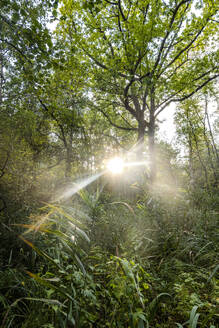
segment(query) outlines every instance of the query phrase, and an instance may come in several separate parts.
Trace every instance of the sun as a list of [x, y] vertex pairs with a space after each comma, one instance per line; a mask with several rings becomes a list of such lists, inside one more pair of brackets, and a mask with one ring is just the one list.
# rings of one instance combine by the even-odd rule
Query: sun
[[124, 161], [120, 158], [117, 157], [112, 159], [107, 163], [107, 168], [111, 173], [116, 174], [122, 173], [122, 172], [124, 168]]

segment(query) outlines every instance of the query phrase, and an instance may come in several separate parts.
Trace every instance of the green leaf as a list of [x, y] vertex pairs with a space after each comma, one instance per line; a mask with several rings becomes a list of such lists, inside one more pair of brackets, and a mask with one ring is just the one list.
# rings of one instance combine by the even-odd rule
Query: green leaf
[[189, 326], [192, 328], [194, 328], [193, 325], [194, 318], [196, 317], [196, 312], [198, 308], [198, 306], [194, 306], [191, 311], [190, 314], [189, 322]]
[[86, 275], [86, 271], [83, 264], [77, 255], [78, 254], [75, 254], [75, 258], [84, 275]]
[[20, 10], [21, 15], [26, 16], [27, 14], [27, 13], [22, 7]]
[[57, 17], [57, 10], [55, 8], [52, 12], [52, 15], [55, 17]]
[[15, 12], [17, 13], [13, 13], [12, 18], [13, 23], [16, 24], [18, 21], [20, 17], [19, 13]]
[[219, 264], [217, 265], [216, 266], [210, 275], [207, 281], [208, 284], [210, 281], [213, 277], [219, 268]]
[[72, 302], [77, 303], [77, 301], [76, 300], [72, 298], [73, 297], [62, 288], [56, 286], [50, 283], [46, 280], [43, 278], [42, 278], [35, 274], [28, 271], [25, 272], [30, 276], [30, 277], [35, 279], [38, 282], [48, 288], [54, 290], [65, 297], [71, 301], [74, 301]]
[[159, 295], [155, 297], [149, 305], [149, 306], [148, 310], [149, 308], [150, 319], [154, 318], [155, 312], [156, 312], [156, 308], [160, 299], [160, 298], [168, 296], [169, 297], [171, 297], [171, 295], [167, 293], [160, 293]]
[[35, 298], [27, 297], [23, 299], [34, 301], [37, 301], [47, 303], [52, 305], [56, 305], [60, 307], [66, 307], [66, 306], [57, 300], [51, 299], [39, 298]]
[[138, 323], [138, 328], [145, 328], [144, 322], [141, 318]]
[[18, 2], [17, 4], [14, 0], [12, 4], [12, 9], [16, 10], [17, 11], [20, 9], [19, 4], [18, 6]]
[[59, 269], [61, 269], [61, 267], [48, 255], [42, 251], [32, 244], [32, 243], [21, 236], [19, 236], [20, 238], [21, 239], [28, 245], [39, 255], [43, 257], [47, 260], [48, 260], [53, 264]]

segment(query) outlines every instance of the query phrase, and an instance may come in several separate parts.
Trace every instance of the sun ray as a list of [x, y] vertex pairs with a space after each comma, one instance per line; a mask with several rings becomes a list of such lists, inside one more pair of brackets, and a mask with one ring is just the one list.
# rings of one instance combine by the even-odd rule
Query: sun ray
[[112, 159], [107, 163], [107, 168], [111, 173], [116, 174], [122, 173], [123, 170], [125, 165], [123, 160], [120, 158], [116, 157]]

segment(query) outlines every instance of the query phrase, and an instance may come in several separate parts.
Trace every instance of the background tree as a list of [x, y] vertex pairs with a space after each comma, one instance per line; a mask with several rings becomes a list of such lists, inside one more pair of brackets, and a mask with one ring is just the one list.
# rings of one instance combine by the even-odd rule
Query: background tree
[[[42, 71], [48, 71], [48, 60], [52, 52], [52, 43], [50, 33], [46, 25], [49, 17], [47, 10], [54, 8], [54, 15], [57, 7], [56, 1], [45, 1], [44, 5], [39, 1], [1, 1], [0, 26], [0, 63], [1, 67], [0, 86], [1, 144], [1, 149], [2, 169], [4, 166], [4, 175], [1, 182], [1, 193], [3, 198], [7, 198], [8, 206], [13, 198], [16, 204], [23, 202], [27, 195], [33, 195], [32, 187], [36, 186], [35, 175], [42, 159], [42, 153], [48, 146], [49, 127], [48, 122], [40, 112], [36, 99], [33, 95], [33, 91], [40, 82], [39, 76]], [[4, 164], [5, 157], [8, 158], [7, 165]]]
[[218, 169], [219, 165], [218, 158], [218, 150], [213, 136], [211, 124], [208, 111], [208, 102], [212, 107], [214, 104], [206, 94], [200, 94], [198, 98], [193, 96], [192, 98], [182, 103], [177, 109], [175, 117], [175, 121], [177, 125], [177, 131], [179, 139], [186, 147], [188, 154], [189, 173], [191, 185], [194, 186], [199, 183], [203, 184], [203, 179], [205, 185], [209, 188], [211, 184], [217, 186], [218, 182]]

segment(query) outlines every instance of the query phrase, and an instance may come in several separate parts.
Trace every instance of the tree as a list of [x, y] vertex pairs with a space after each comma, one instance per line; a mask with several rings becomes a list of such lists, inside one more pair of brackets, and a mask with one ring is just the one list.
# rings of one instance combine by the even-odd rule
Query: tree
[[95, 106], [109, 121], [114, 127], [127, 131], [137, 131], [137, 139], [142, 153], [144, 136], [148, 134], [148, 140], [151, 166], [150, 168], [152, 182], [156, 175], [155, 140], [156, 121], [160, 113], [172, 102], [180, 102], [187, 99], [213, 80], [218, 76], [217, 65], [218, 54], [215, 50], [215, 43], [214, 34], [216, 30], [216, 5], [214, 1], [194, 1], [190, 0], [170, 1], [155, 0], [151, 1], [110, 0], [80, 1], [62, 0], [60, 23], [62, 33], [72, 46], [76, 44], [79, 50], [82, 62], [89, 63], [90, 74], [89, 78]]
[[54, 1], [45, 1], [44, 4], [40, 1], [1, 1], [0, 25], [0, 115], [1, 119], [0, 130], [0, 151], [1, 155], [0, 166], [1, 183], [0, 190], [5, 208], [13, 197], [16, 204], [23, 195], [30, 195], [36, 185], [35, 176], [41, 154], [48, 147], [49, 127], [48, 122], [43, 115], [39, 111], [39, 107], [33, 96], [32, 91], [39, 82], [39, 75], [35, 75], [41, 70], [48, 70], [47, 66], [49, 57], [52, 53], [52, 46], [51, 35], [46, 25], [49, 15], [46, 10], [57, 7]]
[[175, 117], [175, 121], [177, 128], [178, 139], [186, 148], [188, 160], [188, 171], [190, 180], [190, 184], [193, 188], [196, 185], [201, 184], [209, 189], [212, 186], [217, 186], [218, 182], [218, 169], [219, 165], [218, 150], [214, 138], [209, 117], [208, 108], [208, 103], [213, 104], [212, 99], [205, 94], [199, 94], [198, 97], [192, 97], [178, 106]]
[[[2, 99], [2, 111], [9, 112], [13, 115], [19, 111], [20, 118], [26, 117], [28, 122], [32, 116], [32, 124], [26, 124], [24, 129], [20, 132], [32, 149], [35, 155], [41, 151], [43, 147], [42, 141], [38, 138], [36, 129], [37, 127], [38, 133], [42, 125], [50, 125], [50, 133], [47, 128], [47, 136], [54, 131], [54, 126], [59, 129], [59, 136], [63, 143], [67, 153], [66, 158], [67, 163], [66, 170], [67, 176], [71, 166], [71, 157], [72, 149], [71, 142], [73, 130], [78, 128], [76, 111], [72, 112], [73, 91], [66, 90], [70, 78], [70, 74], [64, 70], [61, 64], [59, 55], [61, 50], [60, 44], [56, 45], [47, 26], [48, 20], [52, 20], [57, 14], [58, 1], [48, 0], [46, 1], [17, 1], [16, 3], [4, 0], [0, 17], [1, 28], [0, 33], [0, 103]], [[39, 127], [34, 126], [37, 120], [38, 122]], [[3, 92], [3, 81], [4, 83], [4, 95]], [[62, 67], [62, 73], [59, 67]]]
[[26, 1], [20, 0], [16, 1], [8, 1], [2, 0], [1, 2], [0, 27], [0, 45], [4, 45], [4, 47], [9, 49], [10, 55], [24, 63], [28, 62], [36, 65], [42, 58], [46, 59], [48, 55], [48, 50], [51, 50], [52, 45], [49, 31], [46, 25], [53, 9], [53, 13], [55, 16], [57, 5], [57, 0], [47, 0], [42, 3], [41, 1]]
[[63, 159], [65, 159], [65, 177], [68, 179], [71, 175], [72, 163], [77, 161], [79, 152], [74, 149], [76, 146], [77, 150], [84, 138], [84, 132], [83, 113], [86, 103], [86, 99], [84, 96], [82, 87], [83, 79], [77, 79], [77, 75], [66, 69], [63, 71], [56, 69], [51, 75], [49, 80], [45, 83], [43, 88], [40, 87], [37, 93], [39, 102], [41, 106], [41, 110], [50, 121], [50, 125], [51, 134], [56, 136], [57, 139], [62, 142], [62, 147], [64, 150]]

